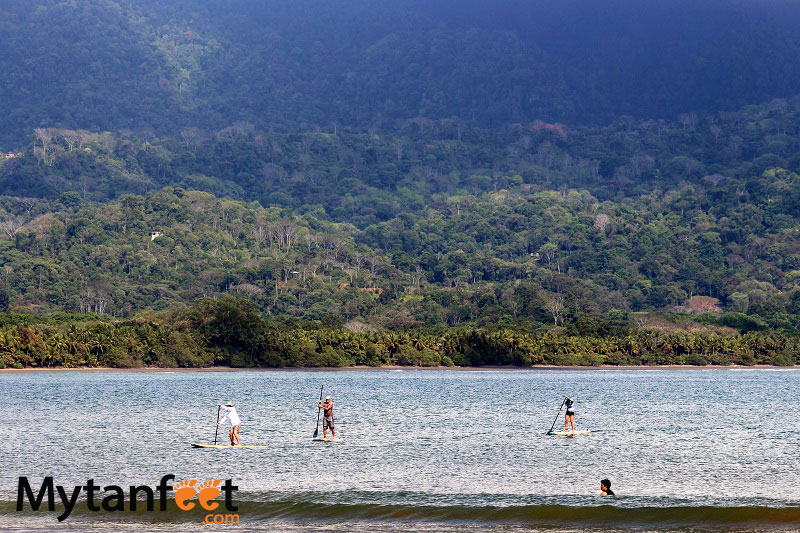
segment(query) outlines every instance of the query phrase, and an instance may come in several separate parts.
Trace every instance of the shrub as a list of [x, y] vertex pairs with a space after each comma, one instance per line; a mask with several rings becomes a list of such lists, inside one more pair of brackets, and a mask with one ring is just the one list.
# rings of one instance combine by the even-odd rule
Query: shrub
[[592, 352], [588, 353], [580, 354], [577, 358], [577, 364], [584, 366], [600, 366], [604, 363], [604, 358], [602, 355]]
[[396, 364], [404, 366], [416, 366], [422, 358], [422, 352], [413, 348], [409, 346], [404, 346], [396, 355]]
[[719, 320], [719, 323], [725, 326], [737, 329], [742, 333], [764, 330], [768, 328], [767, 322], [759, 316], [748, 315], [740, 312], [734, 312], [723, 315]]
[[420, 352], [420, 359], [422, 366], [430, 367], [431, 366], [439, 366], [441, 359], [439, 354], [427, 349]]
[[731, 360], [729, 354], [721, 353], [717, 353], [709, 356], [709, 362], [713, 365], [717, 365], [726, 366], [731, 364]]
[[319, 355], [315, 348], [315, 344], [307, 339], [297, 338], [293, 338], [286, 346], [285, 353], [282, 354], [287, 366], [293, 367], [326, 366], [319, 363]]
[[258, 361], [259, 365], [263, 367], [278, 368], [285, 366], [285, 361], [278, 352], [270, 350], [264, 352], [258, 357]]
[[222, 361], [235, 368], [246, 368], [255, 366], [255, 361], [251, 355], [239, 351], [225, 350], [222, 359]]
[[629, 364], [628, 358], [624, 353], [620, 352], [614, 352], [605, 356], [605, 364], [618, 366], [621, 365], [625, 365]]
[[578, 358], [576, 354], [568, 353], [556, 353], [552, 354], [545, 358], [545, 363], [554, 365], [563, 366], [567, 366], [574, 365], [578, 364]]
[[453, 355], [452, 360], [456, 366], [470, 366], [470, 361], [468, 357], [463, 353], [459, 352], [454, 354]]
[[117, 346], [112, 346], [102, 354], [99, 359], [99, 363], [103, 366], [118, 368], [132, 368], [140, 365], [138, 363], [123, 347]]
[[347, 366], [347, 361], [343, 354], [339, 350], [329, 345], [327, 345], [322, 347], [320, 354], [318, 355], [316, 363], [322, 366], [333, 367], [338, 367]]
[[697, 353], [693, 353], [686, 356], [686, 363], [690, 365], [699, 366], [705, 366], [709, 364], [708, 360], [702, 355]]
[[771, 360], [771, 364], [778, 366], [793, 366], [797, 364], [795, 357], [791, 353], [787, 352], [779, 352], [773, 356]]
[[371, 342], [367, 342], [365, 348], [366, 364], [370, 366], [376, 367], [381, 365], [388, 361], [389, 355], [385, 346], [376, 344]]

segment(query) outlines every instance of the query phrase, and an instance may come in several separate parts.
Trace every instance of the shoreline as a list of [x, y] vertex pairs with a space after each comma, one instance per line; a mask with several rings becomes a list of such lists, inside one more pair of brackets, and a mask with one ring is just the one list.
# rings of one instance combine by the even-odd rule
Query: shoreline
[[725, 366], [715, 365], [696, 366], [692, 365], [655, 365], [651, 366], [619, 365], [582, 366], [574, 365], [563, 366], [557, 365], [539, 365], [523, 367], [509, 366], [455, 367], [436, 366], [432, 367], [386, 365], [375, 367], [358, 365], [347, 367], [325, 367], [239, 368], [223, 366], [190, 368], [142, 367], [130, 368], [102, 367], [31, 367], [19, 369], [13, 368], [0, 369], [0, 376], [7, 374], [68, 373], [114, 373], [121, 372], [144, 373], [227, 372], [262, 371], [290, 371], [319, 372], [330, 371], [339, 372], [356, 371], [360, 372], [367, 371], [467, 371], [471, 372], [492, 371], [557, 371], [561, 370], [578, 371], [619, 371], [642, 370], [646, 371], [675, 370], [800, 370], [800, 365], [790, 366], [760, 365], [729, 365]]

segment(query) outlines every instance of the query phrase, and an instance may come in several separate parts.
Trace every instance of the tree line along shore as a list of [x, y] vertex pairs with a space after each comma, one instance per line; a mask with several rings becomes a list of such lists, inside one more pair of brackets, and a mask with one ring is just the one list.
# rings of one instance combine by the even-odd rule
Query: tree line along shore
[[361, 323], [321, 322], [264, 318], [255, 305], [247, 300], [228, 297], [216, 300], [203, 298], [190, 305], [159, 312], [147, 311], [131, 319], [121, 320], [93, 315], [58, 314], [47, 316], [0, 314], [0, 368], [95, 367], [123, 368], [150, 367], [198, 368], [215, 366], [248, 367], [331, 367], [399, 365], [403, 366], [564, 365], [594, 366], [607, 365], [762, 365], [793, 366], [799, 363], [800, 337], [776, 331], [738, 332], [712, 325], [692, 328], [619, 325], [606, 318], [586, 316], [568, 327], [532, 330], [516, 327], [423, 328], [406, 331], [380, 331]]

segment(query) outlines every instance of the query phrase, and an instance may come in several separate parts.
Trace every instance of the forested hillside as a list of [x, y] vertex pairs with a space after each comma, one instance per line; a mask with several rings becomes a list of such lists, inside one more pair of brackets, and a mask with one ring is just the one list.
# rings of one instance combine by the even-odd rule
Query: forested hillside
[[415, 210], [363, 228], [329, 219], [322, 208], [303, 212], [218, 199], [206, 193], [170, 188], [143, 197], [129, 194], [107, 204], [87, 202], [74, 192], [64, 192], [58, 200], [7, 198], [3, 201], [2, 280], [8, 307], [39, 312], [89, 310], [126, 316], [147, 308], [162, 308], [199, 297], [233, 293], [251, 298], [266, 312], [319, 320], [329, 314], [394, 328], [498, 322], [564, 325], [586, 313], [681, 310], [694, 295], [719, 299], [713, 307], [751, 316], [743, 327], [795, 329], [800, 308], [800, 236], [797, 229], [800, 176], [788, 170], [772, 166], [756, 177], [709, 177], [707, 187], [686, 185], [618, 201], [600, 201], [585, 190], [534, 191], [524, 183], [476, 195], [435, 196]]
[[[356, 0], [349, 2], [226, 0], [35, 0], [0, 4], [0, 350], [5, 365], [200, 365], [487, 364], [791, 363], [800, 328], [800, 4], [786, 0], [569, 2], [508, 0], [490, 2]], [[228, 330], [225, 321], [243, 319], [240, 329]]]
[[0, 149], [17, 150], [34, 127], [60, 127], [93, 131], [154, 130], [160, 136], [175, 136], [184, 126], [216, 131], [239, 121], [251, 122], [261, 130], [308, 131], [318, 127], [330, 132], [338, 125], [389, 131], [411, 118], [455, 118], [487, 127], [535, 121], [604, 124], [625, 113], [640, 118], [673, 118], [684, 112], [714, 112], [800, 93], [800, 5], [782, 0], [673, 0], [669, 2], [517, 0], [478, 2], [447, 0], [353, 0], [346, 2], [255, 0], [71, 0], [32, 0], [0, 4]]
[[[197, 189], [236, 199], [245, 199], [306, 212], [321, 209], [320, 217], [352, 223], [362, 228], [405, 212], [423, 210], [431, 198], [488, 192], [527, 184], [534, 190], [586, 189], [600, 200], [618, 200], [687, 185], [712, 190], [734, 181], [758, 178], [767, 168], [778, 167], [800, 172], [800, 97], [745, 108], [733, 113], [681, 115], [678, 121], [637, 121], [625, 116], [604, 127], [577, 127], [537, 121], [492, 129], [476, 128], [455, 119], [409, 121], [398, 131], [387, 135], [356, 130], [283, 134], [260, 130], [245, 121], [214, 131], [186, 127], [175, 137], [155, 137], [152, 132], [117, 134], [58, 128], [40, 128], [27, 134], [29, 147], [0, 167], [0, 194], [53, 199], [65, 192], [76, 192], [83, 200], [104, 201], [128, 192], [139, 194], [168, 185]], [[748, 202], [752, 188], [744, 187], [740, 200]]]

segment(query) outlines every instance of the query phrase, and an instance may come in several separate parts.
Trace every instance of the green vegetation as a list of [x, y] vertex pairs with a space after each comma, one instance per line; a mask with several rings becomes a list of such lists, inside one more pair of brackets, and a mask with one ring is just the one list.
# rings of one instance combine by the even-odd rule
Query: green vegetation
[[[723, 324], [742, 331], [773, 329], [797, 332], [800, 313], [800, 235], [800, 181], [792, 149], [800, 140], [800, 103], [774, 103], [688, 124], [624, 123], [572, 133], [534, 125], [520, 133], [509, 129], [513, 144], [492, 144], [500, 134], [468, 129], [465, 139], [435, 140], [420, 132], [386, 138], [364, 134], [272, 136], [239, 126], [234, 137], [214, 136], [193, 147], [171, 139], [154, 144], [111, 136], [49, 132], [49, 153], [39, 141], [37, 154], [8, 160], [0, 170], [0, 185], [10, 192], [31, 184], [25, 195], [0, 199], [0, 265], [0, 308], [38, 313], [90, 311], [129, 318], [143, 309], [164, 309], [205, 296], [248, 296], [263, 312], [318, 321], [328, 314], [389, 328], [505, 324], [566, 326], [584, 313], [636, 312], [727, 311]], [[157, 187], [171, 181], [225, 193], [225, 187], [250, 203], [218, 198], [190, 189], [167, 187], [144, 196], [124, 194], [109, 202], [107, 198], [133, 188]], [[471, 167], [486, 153], [508, 154], [505, 171]], [[726, 167], [711, 162], [723, 158], [742, 130], [746, 132], [747, 152], [732, 153]], [[527, 139], [531, 142], [525, 155], [510, 150]], [[165, 165], [151, 162], [147, 155], [157, 148]], [[199, 168], [213, 169], [214, 178], [197, 178]], [[670, 146], [685, 147], [681, 155], [671, 155]], [[603, 138], [615, 140], [603, 153]], [[596, 152], [598, 159], [579, 158]]]
[[296, 320], [263, 320], [252, 302], [231, 298], [218, 300], [202, 299], [193, 305], [160, 312], [147, 312], [129, 321], [93, 318], [89, 320], [63, 316], [46, 318], [21, 315], [0, 315], [0, 367], [102, 366], [127, 368], [140, 366], [181, 367], [228, 365], [239, 367], [292, 367], [369, 365], [374, 366], [390, 364], [427, 366], [480, 365], [644, 365], [667, 364], [713, 365], [797, 364], [800, 351], [800, 337], [770, 332], [739, 334], [724, 329], [684, 330], [655, 327], [632, 328], [587, 315], [565, 330], [527, 332], [517, 328], [457, 328], [403, 332], [366, 331], [351, 324], [344, 328]]
[[176, 136], [184, 126], [216, 131], [238, 121], [250, 121], [262, 130], [333, 132], [336, 125], [390, 132], [401, 122], [418, 117], [434, 120], [455, 118], [489, 127], [540, 120], [580, 124], [609, 122], [624, 114], [646, 119], [673, 117], [685, 112], [726, 110], [800, 93], [800, 10], [795, 2], [754, 0], [649, 2], [646, 7], [636, 2], [494, 0], [490, 3], [447, 0], [352, 0], [345, 2], [262, 0], [28, 0], [0, 5], [0, 103], [0, 147], [23, 148], [21, 138], [35, 128], [55, 126], [96, 131], [130, 130]]
[[[57, 200], [63, 192], [73, 192], [72, 201], [107, 201], [126, 193], [141, 194], [167, 186], [176, 186], [298, 211], [333, 221], [348, 222], [360, 228], [397, 217], [400, 213], [423, 213], [431, 201], [527, 186], [530, 191], [584, 189], [601, 201], [615, 201], [695, 187], [702, 209], [716, 202], [756, 203], [769, 199], [759, 182], [765, 169], [778, 168], [800, 173], [800, 97], [746, 108], [734, 113], [682, 115], [678, 121], [637, 121], [625, 116], [604, 127], [571, 127], [534, 121], [491, 129], [478, 128], [458, 119], [433, 120], [422, 118], [407, 121], [391, 133], [370, 133], [363, 130], [311, 131], [289, 135], [258, 129], [250, 122], [239, 122], [216, 131], [185, 127], [176, 137], [157, 137], [151, 132], [96, 133], [62, 128], [29, 129], [24, 138], [24, 156], [8, 160], [0, 166], [0, 194]], [[675, 206], [684, 214], [696, 206]]]
[[[357, 0], [344, 4], [267, 0], [89, 1], [34, 0], [0, 6], [0, 102], [0, 141], [13, 158], [0, 157], [0, 299], [7, 365], [234, 365], [445, 364], [790, 362], [800, 326], [800, 109], [799, 9], [782, 2], [686, 2], [683, 9], [648, 6], [630, 17], [633, 3], [493, 2], [480, 2]], [[211, 333], [197, 316], [214, 316], [223, 301], [243, 330]], [[715, 20], [713, 27], [696, 27], [696, 20]]]

